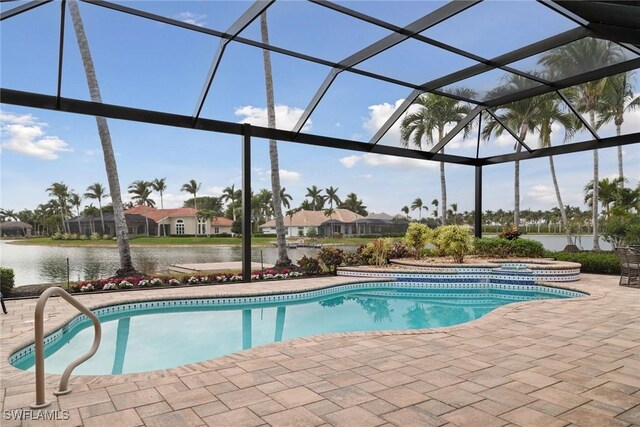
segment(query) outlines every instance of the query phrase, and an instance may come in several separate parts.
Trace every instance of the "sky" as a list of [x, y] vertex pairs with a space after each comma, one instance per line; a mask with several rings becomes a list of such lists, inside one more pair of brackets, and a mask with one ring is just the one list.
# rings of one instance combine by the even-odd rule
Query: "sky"
[[[186, 115], [192, 115], [218, 44], [217, 38], [112, 11], [82, 2], [80, 6], [104, 102]], [[2, 104], [0, 108], [0, 206], [6, 209], [32, 209], [49, 199], [45, 190], [52, 182], [62, 181], [81, 194], [94, 182], [107, 183], [95, 121], [92, 117]], [[169, 189], [164, 196], [164, 207], [178, 207], [190, 196], [179, 189], [190, 178], [202, 183], [201, 195], [219, 196], [226, 186], [241, 186], [241, 139], [237, 136], [115, 120], [109, 120], [123, 194], [133, 180], [166, 178]], [[371, 211], [395, 214], [419, 196], [428, 204], [440, 195], [439, 163], [281, 142], [279, 146], [281, 182], [297, 206], [304, 198], [307, 186], [338, 187], [341, 198], [354, 191]], [[427, 36], [485, 57], [493, 57], [572, 28], [576, 25], [535, 2], [485, 1], [424, 32]], [[55, 95], [57, 80], [59, 2], [53, 2], [2, 22], [0, 29], [0, 84], [5, 88]], [[387, 30], [345, 17], [313, 3], [281, 0], [269, 8], [270, 43], [337, 62], [389, 34]], [[339, 75], [307, 123], [303, 131], [366, 143], [412, 90], [345, 71]], [[267, 125], [262, 50], [231, 42], [227, 48], [202, 112], [202, 117], [241, 123]], [[361, 69], [420, 84], [474, 64], [474, 61], [413, 40], [408, 40], [356, 66]], [[326, 67], [272, 53], [277, 127], [291, 130], [330, 70]], [[121, 3], [200, 26], [224, 30], [251, 4], [247, 2], [130, 1]], [[521, 162], [521, 208], [546, 209], [556, 206], [547, 158]], [[583, 186], [592, 178], [593, 154], [589, 152], [554, 157], [564, 203], [584, 207]], [[347, 1], [338, 3], [402, 26], [441, 6], [444, 2], [408, 1]], [[67, 14], [61, 96], [89, 100], [85, 76], [70, 18]], [[513, 209], [513, 163], [484, 168], [484, 209]], [[474, 209], [474, 167], [447, 164], [448, 203], [457, 203], [459, 211]], [[252, 162], [252, 189], [270, 188], [268, 141], [254, 139]], [[481, 94], [499, 83], [506, 73], [498, 69], [452, 85], [470, 87]], [[625, 172], [634, 187], [640, 178], [640, 143], [623, 147]], [[480, 157], [513, 152], [514, 140], [507, 135], [481, 142]], [[477, 139], [475, 133], [467, 138], [457, 137], [445, 147], [448, 153], [475, 157]], [[617, 173], [617, 151], [613, 148], [600, 150], [600, 177], [614, 177]], [[565, 142], [563, 130], [555, 127], [552, 144], [577, 143], [592, 138], [584, 130]], [[626, 113], [622, 133], [640, 132], [640, 111]], [[379, 143], [398, 147], [400, 134], [396, 124]], [[260, 40], [258, 21], [243, 30], [242, 37]], [[609, 123], [599, 130], [600, 136], [615, 136], [615, 127]], [[523, 71], [535, 67], [535, 58], [513, 65]], [[640, 94], [640, 73], [634, 73], [635, 92]], [[534, 147], [538, 146], [536, 133], [525, 140]], [[3, 11], [17, 4], [2, 4]]]

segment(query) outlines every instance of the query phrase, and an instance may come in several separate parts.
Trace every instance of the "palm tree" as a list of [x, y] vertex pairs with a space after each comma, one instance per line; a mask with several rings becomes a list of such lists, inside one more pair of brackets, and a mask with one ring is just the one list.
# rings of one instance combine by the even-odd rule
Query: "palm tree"
[[17, 215], [15, 211], [16, 210], [8, 209], [0, 209], [0, 221], [4, 222], [5, 221], [10, 221], [15, 220], [17, 219]]
[[105, 229], [104, 216], [102, 210], [102, 199], [108, 197], [109, 197], [104, 186], [100, 183], [95, 183], [87, 187], [87, 191], [83, 194], [85, 198], [94, 199], [98, 201], [100, 213], [102, 229], [102, 234], [106, 234]]
[[[209, 224], [213, 219], [217, 217], [215, 212], [211, 210], [207, 209], [203, 209], [203, 210], [197, 212], [196, 215], [198, 223], [201, 219], [205, 224]], [[210, 237], [210, 231], [211, 227], [208, 227], [205, 225], [205, 232], [207, 237]]]
[[[166, 182], [166, 178], [162, 178], [160, 179], [156, 178], [150, 183], [153, 190], [159, 192], [161, 204], [161, 209], [164, 210], [163, 201], [163, 194], [165, 190], [166, 192], [167, 187]], [[164, 218], [162, 218], [160, 225], [158, 229], [158, 236], [162, 231], [162, 234], [165, 234], [165, 230], [163, 226]]]
[[325, 189], [326, 194], [325, 199], [325, 201], [329, 202], [331, 208], [333, 209], [334, 203], [335, 201], [336, 206], [340, 204], [341, 202], [340, 198], [338, 197], [337, 193], [339, 189], [331, 186], [329, 188]]
[[[519, 136], [520, 140], [524, 141], [528, 133], [534, 133], [538, 125], [537, 121], [539, 103], [544, 102], [544, 97], [539, 96], [518, 101], [502, 106], [496, 113], [497, 117], [508, 127], [515, 130]], [[490, 97], [497, 97], [503, 94], [524, 90], [530, 87], [530, 80], [520, 76], [511, 74], [506, 76], [501, 86], [490, 92]], [[514, 163], [514, 219], [513, 223], [514, 227], [518, 228], [520, 223], [520, 163], [517, 159]], [[482, 133], [485, 140], [489, 140], [492, 134], [500, 136], [505, 130], [499, 122], [493, 116], [489, 116], [486, 121]], [[523, 146], [516, 141], [514, 148], [517, 153], [521, 152]]]
[[93, 204], [88, 204], [83, 211], [83, 215], [87, 218], [89, 218], [90, 226], [91, 233], [93, 234], [96, 230], [94, 219], [96, 215], [99, 211]]
[[418, 197], [412, 202], [411, 206], [411, 210], [415, 210], [418, 209], [419, 213], [419, 221], [421, 221], [421, 214], [423, 206], [424, 206], [423, 203], [422, 199]]
[[457, 218], [458, 204], [456, 203], [452, 203], [451, 206], [452, 215], [454, 220], [454, 224], [458, 225], [457, 224]]
[[69, 230], [65, 221], [66, 215], [66, 210], [67, 202], [69, 195], [69, 190], [67, 185], [61, 182], [55, 182], [46, 190], [50, 196], [58, 200], [58, 208], [60, 213], [62, 224], [62, 230], [68, 234]]
[[[423, 139], [430, 147], [443, 139], [445, 135], [445, 128], [451, 124], [456, 124], [469, 114], [471, 110], [470, 106], [454, 99], [429, 93], [418, 97], [414, 103], [420, 107], [418, 111], [406, 115], [401, 123], [401, 144], [405, 147], [409, 147], [411, 140], [418, 149], [422, 149]], [[446, 224], [446, 212], [447, 200], [445, 170], [445, 162], [440, 162], [441, 197], [442, 201], [442, 224]], [[457, 95], [472, 99], [475, 94], [472, 90], [462, 88], [455, 91]], [[471, 127], [467, 126], [464, 130], [465, 137], [470, 132]], [[437, 132], [438, 140], [434, 141], [433, 132]], [[443, 148], [439, 153], [445, 153]]]
[[[115, 274], [127, 276], [137, 273], [132, 262], [128, 239], [128, 231], [122, 201], [116, 161], [106, 117], [95, 117], [102, 148], [113, 208], [120, 262], [120, 268]], [[77, 0], [71, 0], [68, 5], [75, 32], [90, 94], [91, 102], [102, 103], [98, 82], [87, 38], [84, 29]]]
[[[133, 195], [132, 200], [136, 201], [137, 205], [145, 206], [146, 208], [155, 206], [155, 201], [150, 198], [152, 192], [151, 187], [152, 184], [150, 182], [142, 180], [135, 181], [128, 187], [129, 193]], [[149, 236], [149, 227], [147, 209], [145, 211], [146, 235]]]
[[[330, 207], [324, 210], [324, 215], [332, 220], [333, 213], [334, 215], [336, 211], [333, 207]], [[330, 235], [333, 237], [333, 223], [331, 223], [330, 227], [331, 231]]]
[[290, 201], [292, 200], [292, 196], [290, 194], [286, 193], [286, 188], [282, 186], [280, 193], [280, 197], [282, 204], [286, 209], [290, 208]]
[[69, 195], [69, 201], [72, 206], [76, 208], [76, 212], [77, 216], [76, 215], [78, 226], [78, 235], [82, 234], [80, 218], [80, 209], [82, 202], [82, 197], [78, 194], [74, 192], [70, 192]]
[[364, 213], [366, 216], [366, 208], [363, 204], [362, 200], [358, 199], [357, 194], [353, 193], [349, 193], [342, 203], [340, 207], [350, 210], [355, 213], [355, 218], [356, 234], [359, 235], [358, 218], [359, 213]]
[[226, 187], [223, 191], [221, 198], [222, 201], [230, 203], [234, 223], [236, 220], [236, 213], [235, 204], [238, 197], [242, 193], [238, 193], [235, 189], [235, 183], [230, 187]]
[[434, 211], [433, 213], [435, 218], [439, 217], [438, 216], [438, 212], [439, 200], [437, 199], [433, 199], [431, 203], [434, 207]]
[[[192, 194], [194, 199], [194, 209], [197, 213], [198, 209], [197, 208], [197, 193], [200, 189], [201, 187], [201, 183], [197, 183], [196, 180], [192, 179], [190, 181], [186, 183], [181, 187], [181, 191], [183, 191]], [[196, 223], [196, 228], [195, 233], [196, 237], [198, 234], [198, 228]]]
[[318, 188], [315, 184], [313, 186], [307, 189], [307, 193], [304, 197], [309, 197], [313, 212], [314, 211], [321, 209], [321, 205], [324, 204], [324, 198], [321, 194], [323, 190]]
[[[567, 76], [580, 74], [586, 70], [595, 70], [624, 60], [624, 55], [621, 48], [613, 42], [594, 38], [584, 38], [572, 43], [553, 49], [538, 60], [557, 76]], [[593, 128], [597, 128], [596, 114], [603, 98], [608, 78], [585, 83], [566, 91], [570, 99], [576, 106], [580, 112], [588, 113], [590, 124]], [[592, 218], [594, 250], [599, 251], [598, 208], [598, 185], [593, 188]], [[593, 151], [593, 182], [599, 182], [599, 166], [598, 149]]]
[[[558, 98], [550, 94], [541, 96], [541, 101], [538, 105], [537, 117], [533, 119], [537, 122], [540, 131], [539, 142], [539, 147], [544, 148], [551, 146], [551, 139], [552, 125], [554, 121], [560, 123], [565, 129], [565, 141], [575, 132], [576, 122], [572, 115], [561, 110]], [[553, 156], [548, 156], [549, 165], [557, 202], [562, 221], [565, 225], [565, 236], [567, 241], [567, 245], [573, 245], [569, 228], [567, 227], [568, 219], [565, 207], [563, 203], [559, 186], [556, 174]]]
[[[619, 138], [621, 134], [621, 127], [624, 121], [624, 113], [640, 108], [640, 96], [634, 98], [633, 87], [629, 80], [633, 73], [623, 73], [607, 78], [602, 96], [599, 100], [599, 104], [597, 108], [598, 114], [598, 120], [595, 128], [599, 128], [605, 123], [613, 121], [616, 127], [616, 134]], [[624, 179], [623, 167], [622, 146], [618, 146], [618, 168], [619, 178]]]
[[401, 212], [405, 213], [405, 215], [406, 215], [408, 219], [409, 217], [409, 208], [408, 206], [404, 206], [401, 208]]
[[[291, 261], [288, 256], [286, 245], [286, 233], [282, 211], [282, 203], [280, 199], [281, 186], [280, 181], [278, 151], [276, 139], [269, 139], [269, 145], [271, 176], [271, 188], [273, 195], [275, 222], [277, 239], [278, 257], [275, 266], [281, 266], [290, 265]], [[263, 56], [267, 109], [268, 128], [272, 129], [276, 129], [275, 104], [270, 51], [263, 49]], [[269, 40], [267, 17], [267, 12], [265, 9], [260, 16], [261, 40], [263, 44], [269, 45]]]
[[[619, 177], [612, 180], [605, 178], [598, 182], [598, 193], [600, 198], [599, 201], [605, 210], [606, 216], [609, 219], [611, 204], [617, 200], [624, 181]], [[587, 184], [584, 188], [585, 194], [585, 202], [588, 206], [592, 206], [593, 200], [593, 181]]]

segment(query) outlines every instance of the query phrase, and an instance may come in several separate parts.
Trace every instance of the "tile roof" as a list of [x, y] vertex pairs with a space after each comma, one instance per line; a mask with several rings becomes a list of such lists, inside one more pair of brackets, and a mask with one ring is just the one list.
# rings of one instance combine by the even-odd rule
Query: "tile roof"
[[[344, 223], [350, 223], [355, 222], [356, 216], [354, 212], [346, 209], [335, 209], [336, 212], [330, 217], [326, 216], [324, 211], [301, 210], [297, 212], [291, 217], [285, 216], [284, 220], [285, 226], [303, 227], [306, 226], [319, 226], [328, 221], [332, 220]], [[271, 228], [275, 226], [275, 220], [267, 222], [259, 227]], [[366, 217], [358, 216], [359, 219]]]
[[[184, 217], [191, 217], [195, 216], [197, 211], [194, 208], [186, 207], [171, 209], [157, 209], [152, 207], [138, 206], [133, 207], [133, 208], [125, 210], [125, 214], [138, 214], [149, 218], [157, 222], [167, 218]], [[217, 217], [212, 220], [211, 224], [217, 226], [232, 226], [233, 222], [232, 220], [224, 217]]]
[[233, 224], [233, 220], [229, 219], [225, 217], [216, 217], [211, 221], [211, 225], [214, 226], [226, 226], [231, 227]]

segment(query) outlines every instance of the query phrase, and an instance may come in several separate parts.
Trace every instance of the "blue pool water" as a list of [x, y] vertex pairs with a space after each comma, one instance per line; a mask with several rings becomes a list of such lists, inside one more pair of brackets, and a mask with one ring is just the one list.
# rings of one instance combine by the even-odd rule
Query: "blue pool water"
[[[93, 357], [75, 370], [73, 374], [115, 374], [141, 372], [174, 367], [205, 360], [253, 347], [298, 337], [337, 332], [436, 328], [464, 323], [481, 317], [498, 307], [512, 302], [556, 298], [578, 297], [583, 294], [565, 290], [532, 285], [482, 284], [432, 284], [417, 282], [385, 282], [352, 284], [316, 291], [294, 294], [239, 298], [157, 301], [100, 308], [94, 311], [102, 322], [103, 336], [99, 350]], [[89, 349], [93, 338], [93, 325], [82, 314], [47, 338], [45, 370], [50, 373], [62, 373], [68, 363]], [[33, 345], [12, 355], [11, 364], [21, 369], [34, 369]]]

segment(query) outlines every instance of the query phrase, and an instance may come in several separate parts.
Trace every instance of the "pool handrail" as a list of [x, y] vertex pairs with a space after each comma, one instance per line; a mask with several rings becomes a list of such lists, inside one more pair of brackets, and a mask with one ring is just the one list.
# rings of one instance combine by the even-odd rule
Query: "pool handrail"
[[45, 305], [50, 297], [55, 295], [59, 296], [88, 317], [93, 322], [94, 328], [94, 339], [91, 347], [89, 351], [69, 364], [62, 375], [58, 389], [52, 393], [56, 396], [65, 395], [73, 391], [68, 388], [68, 380], [73, 370], [78, 366], [93, 356], [97, 351], [100, 344], [102, 334], [100, 321], [91, 311], [66, 291], [59, 287], [52, 287], [45, 290], [38, 299], [35, 309], [34, 330], [35, 328], [35, 366], [36, 388], [36, 402], [30, 406], [33, 409], [39, 409], [49, 406], [52, 402], [46, 402], [45, 397], [44, 347], [44, 326], [43, 321]]

